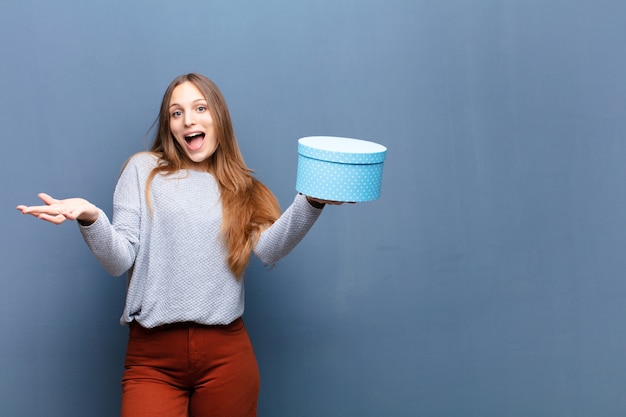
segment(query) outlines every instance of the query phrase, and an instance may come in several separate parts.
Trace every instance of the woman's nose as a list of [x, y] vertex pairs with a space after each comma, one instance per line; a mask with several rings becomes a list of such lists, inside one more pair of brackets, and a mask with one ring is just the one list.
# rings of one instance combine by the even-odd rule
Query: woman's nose
[[193, 112], [185, 112], [184, 115], [184, 122], [186, 126], [189, 126], [195, 123], [195, 118], [193, 114]]

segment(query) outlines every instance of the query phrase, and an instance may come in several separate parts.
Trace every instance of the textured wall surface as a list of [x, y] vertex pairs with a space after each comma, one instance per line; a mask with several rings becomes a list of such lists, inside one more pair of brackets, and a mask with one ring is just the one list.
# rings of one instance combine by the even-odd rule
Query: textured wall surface
[[376, 141], [388, 147], [379, 201], [327, 208], [311, 232], [290, 256], [270, 270], [253, 261], [247, 276], [247, 322], [262, 372], [259, 417], [431, 416], [450, 417], [614, 417], [626, 415], [626, 255], [626, 140], [626, 55], [624, 51], [626, 3], [613, 0], [427, 0], [177, 1], [0, 1], [0, 120], [3, 149], [0, 230], [0, 415], [8, 417], [47, 416], [109, 417], [118, 414], [126, 329], [118, 325], [126, 282], [106, 275], [86, 248], [74, 223], [55, 226], [18, 214], [16, 204], [34, 204], [41, 190], [57, 197], [83, 196], [111, 213], [112, 189], [125, 158], [149, 145], [145, 134], [155, 118], [162, 93], [170, 80], [180, 73], [196, 71], [214, 78], [227, 98], [245, 160], [287, 207], [295, 193], [297, 138], [314, 135], [337, 135]]

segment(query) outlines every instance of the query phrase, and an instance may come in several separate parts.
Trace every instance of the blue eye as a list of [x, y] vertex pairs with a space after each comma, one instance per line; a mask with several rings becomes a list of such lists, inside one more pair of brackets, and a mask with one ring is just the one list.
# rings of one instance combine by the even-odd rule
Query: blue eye
[[199, 106], [197, 109], [198, 112], [202, 112], [206, 111], [206, 107], [204, 106]]
[[173, 113], [172, 111], [171, 117], [179, 117], [183, 114], [182, 113], [181, 111], [174, 111]]

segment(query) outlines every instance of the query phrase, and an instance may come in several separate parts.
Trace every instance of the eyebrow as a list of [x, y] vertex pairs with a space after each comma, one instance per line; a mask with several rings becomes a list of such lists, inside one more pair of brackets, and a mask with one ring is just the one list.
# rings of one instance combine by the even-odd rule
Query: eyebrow
[[[198, 102], [202, 102], [207, 103], [207, 100], [203, 98], [199, 99], [197, 99], [192, 102], [192, 104], [194, 104]], [[171, 108], [175, 106], [179, 106], [181, 105], [177, 103], [173, 103], [167, 108]]]

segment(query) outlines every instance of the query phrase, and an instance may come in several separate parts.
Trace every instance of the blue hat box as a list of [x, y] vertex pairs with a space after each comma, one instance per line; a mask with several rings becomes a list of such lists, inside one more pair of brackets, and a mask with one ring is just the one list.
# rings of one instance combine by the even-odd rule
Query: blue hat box
[[383, 166], [387, 148], [377, 143], [358, 139], [329, 136], [310, 136], [298, 139], [298, 160], [296, 186], [296, 190], [301, 193], [319, 199], [346, 202], [361, 202], [377, 200], [380, 196]]

